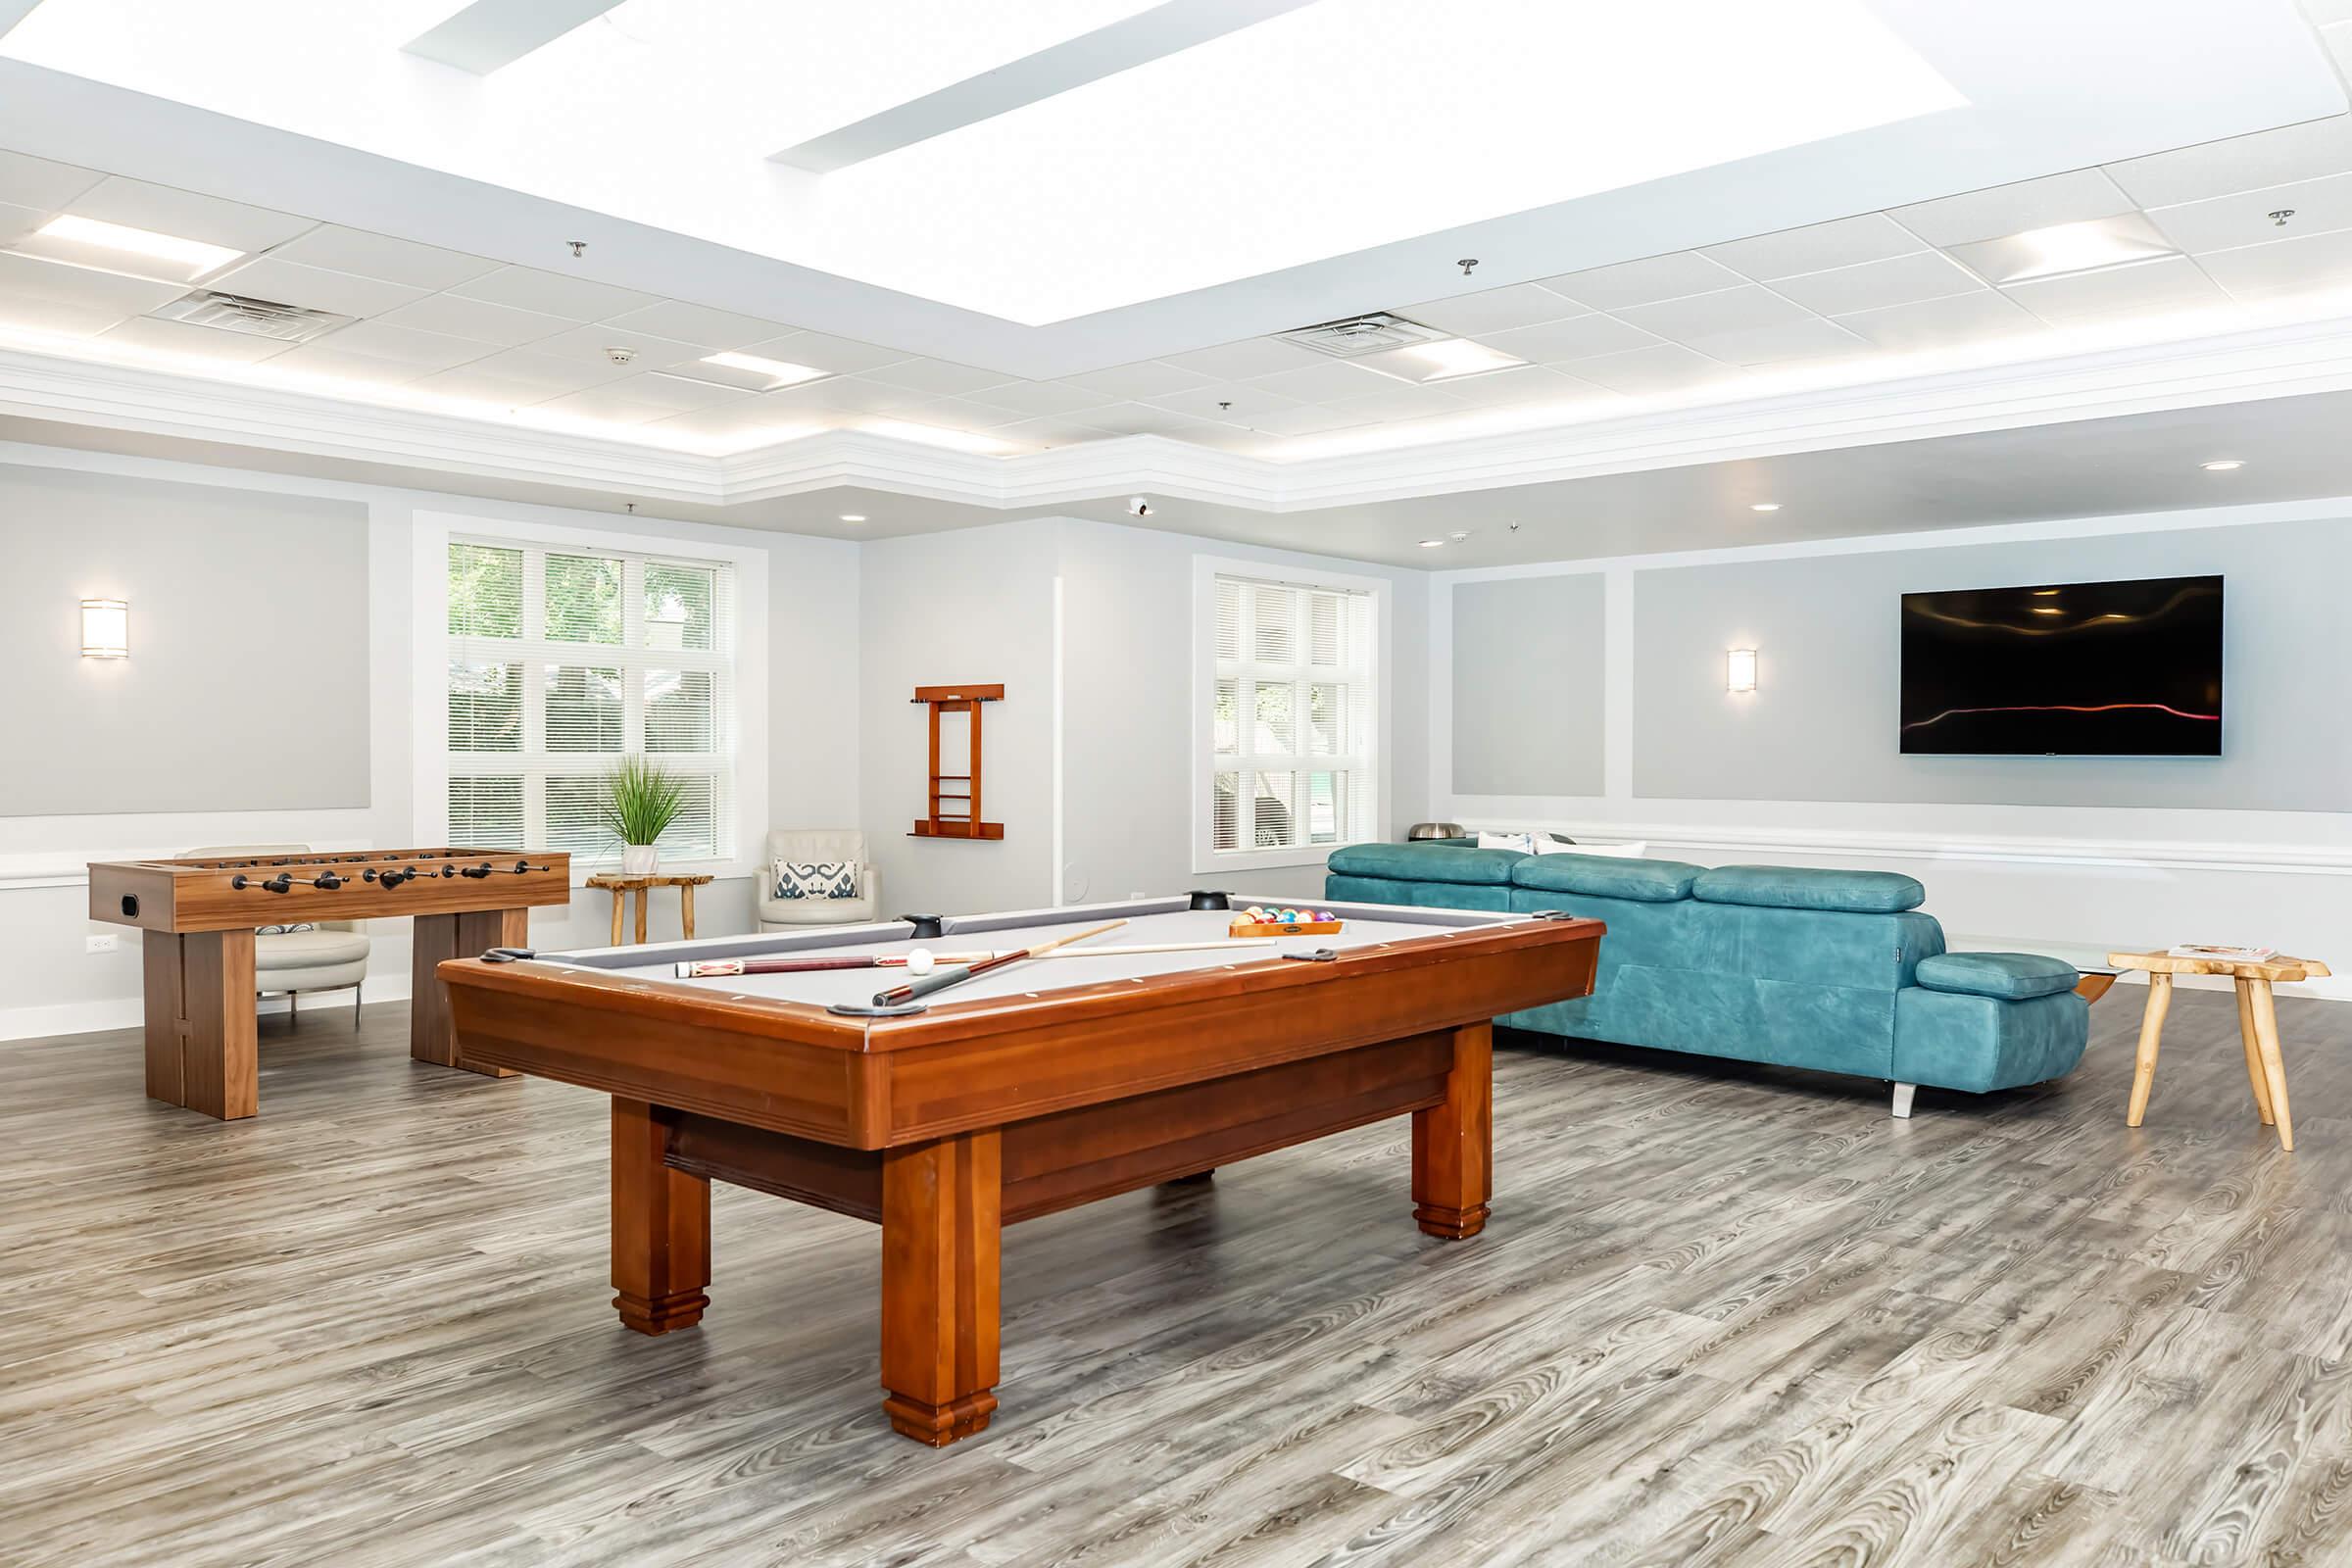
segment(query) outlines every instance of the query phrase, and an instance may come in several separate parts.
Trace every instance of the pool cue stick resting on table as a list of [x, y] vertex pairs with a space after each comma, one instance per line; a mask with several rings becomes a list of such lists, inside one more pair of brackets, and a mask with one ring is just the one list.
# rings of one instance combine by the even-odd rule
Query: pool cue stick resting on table
[[966, 965], [952, 966], [876, 993], [872, 1004], [877, 1007], [897, 1006], [926, 997], [996, 969], [1125, 926], [1128, 922], [1122, 918]]
[[[880, 967], [908, 967], [912, 953], [841, 955], [823, 957], [681, 960], [672, 965], [678, 978], [716, 978], [746, 975], [766, 975]], [[1292, 939], [1277, 937], [1224, 938], [1165, 943], [1113, 946], [1083, 950], [1057, 949], [1030, 952], [1035, 958], [1111, 957], [1194, 951], [1223, 950], [1271, 946]], [[973, 952], [929, 955], [935, 965], [965, 965], [996, 957], [1008, 950], [978, 950]]]

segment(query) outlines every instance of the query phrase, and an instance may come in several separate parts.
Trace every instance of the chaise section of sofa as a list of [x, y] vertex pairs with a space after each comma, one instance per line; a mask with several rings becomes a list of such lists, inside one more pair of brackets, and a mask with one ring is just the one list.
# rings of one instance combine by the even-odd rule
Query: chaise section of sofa
[[2087, 1004], [2074, 993], [2075, 971], [2059, 961], [2029, 955], [1945, 955], [1941, 926], [1919, 908], [1927, 894], [1917, 879], [1886, 872], [1770, 866], [1703, 867], [1679, 861], [1484, 850], [1441, 844], [1354, 846], [1331, 856], [1326, 890], [1333, 899], [1527, 911], [1559, 908], [1607, 923], [1592, 995], [1511, 1015], [1503, 1023], [1552, 1034], [1872, 1077], [1896, 1084], [1895, 1113], [1908, 1114], [1913, 1085], [1980, 1092], [2044, 1081], [2072, 1070], [2087, 1038]]

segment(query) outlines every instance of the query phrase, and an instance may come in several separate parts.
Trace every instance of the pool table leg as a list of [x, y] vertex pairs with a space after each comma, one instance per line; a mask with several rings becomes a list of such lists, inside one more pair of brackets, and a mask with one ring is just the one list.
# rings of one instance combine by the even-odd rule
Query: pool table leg
[[881, 1383], [887, 1392], [883, 1406], [897, 1432], [936, 1447], [984, 1431], [998, 1402], [992, 1389], [999, 1378], [1001, 1195], [1001, 1134], [992, 1128], [883, 1152]]
[[709, 1300], [706, 1290], [710, 1274], [709, 1179], [670, 1168], [663, 1160], [670, 1136], [669, 1113], [662, 1108], [616, 1096], [612, 1100], [612, 1219], [613, 1304], [625, 1326], [643, 1334], [657, 1335], [697, 1325]]
[[1413, 1114], [1412, 1141], [1412, 1194], [1415, 1201], [1414, 1216], [1423, 1233], [1446, 1240], [1468, 1239], [1480, 1233], [1489, 1215], [1492, 1187], [1492, 1025], [1484, 1021], [1453, 1030], [1453, 1056], [1444, 1102]]

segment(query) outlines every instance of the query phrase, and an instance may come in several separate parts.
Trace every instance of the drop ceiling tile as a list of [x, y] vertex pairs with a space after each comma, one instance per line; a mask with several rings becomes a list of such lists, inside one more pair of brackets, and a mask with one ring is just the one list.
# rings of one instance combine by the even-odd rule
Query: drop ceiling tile
[[611, 365], [612, 349], [631, 350], [632, 358], [617, 372], [623, 374], [670, 368], [702, 360], [711, 351], [700, 345], [618, 329], [609, 323], [574, 327], [529, 344], [530, 353], [592, 364]]
[[1223, 383], [1162, 395], [1147, 400], [1160, 407], [1211, 421], [1246, 425], [1255, 416], [1274, 410], [1300, 406], [1298, 401], [1260, 389], [1255, 383]]
[[22, 256], [0, 253], [0, 297], [19, 296], [80, 309], [114, 312], [117, 319], [148, 312], [188, 292], [186, 284], [164, 283]]
[[[906, 406], [902, 411], [906, 416], [920, 422], [979, 430], [983, 430], [1044, 416], [1004, 409], [977, 400], [954, 397], [943, 397]], [[884, 409], [869, 412], [892, 412]]]
[[46, 210], [0, 202], [0, 246], [12, 245], [29, 234], [49, 220], [50, 213]]
[[1701, 255], [1759, 282], [1778, 278], [1883, 260], [1921, 249], [1922, 241], [1881, 212], [1761, 235], [1702, 249]]
[[2197, 265], [2232, 296], [2246, 300], [2310, 291], [2338, 290], [2352, 283], [2352, 233], [2340, 231], [2205, 254], [2197, 258]]
[[1210, 348], [1163, 357], [1162, 363], [1216, 380], [1233, 381], [1263, 376], [1319, 363], [1326, 357], [1292, 343], [1261, 337]]
[[552, 388], [541, 382], [510, 377], [481, 370], [482, 361], [471, 365], [427, 375], [410, 384], [416, 390], [510, 410], [529, 406], [577, 387]]
[[656, 304], [657, 297], [584, 278], [518, 266], [508, 266], [454, 286], [449, 292], [465, 298], [565, 318], [576, 322], [600, 321]]
[[796, 438], [839, 423], [837, 416], [824, 412], [798, 412], [774, 406], [766, 397], [761, 396], [672, 416], [656, 422], [655, 428], [669, 433], [685, 432], [708, 437], [740, 437], [744, 440], [729, 445], [747, 446]]
[[1253, 415], [1247, 424], [1249, 428], [1270, 435], [1292, 437], [1325, 433], [1333, 430], [1357, 426], [1368, 421], [1362, 415], [1345, 412], [1336, 408], [1303, 405], [1285, 409], [1266, 410]]
[[2143, 208], [2173, 206], [2352, 171], [2352, 116], [2339, 116], [2169, 151], [2106, 166], [2105, 171], [2123, 192]]
[[427, 297], [424, 289], [311, 267], [270, 255], [251, 261], [208, 281], [207, 287], [244, 296], [359, 318], [373, 316]]
[[67, 210], [80, 217], [253, 253], [282, 243], [314, 227], [316, 220], [112, 175], [74, 199]]
[[758, 395], [740, 388], [698, 379], [689, 374], [654, 371], [607, 384], [615, 393], [639, 402], [654, 404], [679, 413], [690, 412], [741, 402]]
[[1687, 345], [1711, 358], [1745, 368], [1823, 360], [1864, 357], [1876, 353], [1875, 346], [1828, 320], [1812, 318], [1764, 327], [1691, 337]]
[[1069, 384], [1127, 400], [1149, 398], [1212, 384], [1216, 379], [1153, 360], [1064, 377]]
[[364, 319], [340, 329], [307, 347], [326, 346], [341, 354], [356, 355], [414, 368], [416, 376], [482, 359], [491, 349], [479, 341]]
[[681, 411], [620, 395], [612, 384], [563, 395], [532, 406], [534, 411], [544, 414], [614, 424], [641, 424], [673, 416]]
[[995, 437], [1015, 442], [1027, 448], [1050, 449], [1083, 444], [1116, 438], [1117, 433], [1102, 430], [1074, 418], [1059, 416], [1044, 416], [991, 429], [987, 433]]
[[854, 374], [900, 363], [913, 357], [900, 351], [812, 331], [782, 333], [746, 346], [742, 352], [820, 369], [832, 374]]
[[919, 358], [905, 361], [860, 373], [858, 378], [882, 385], [920, 391], [937, 396], [953, 396], [1001, 385], [1009, 379], [1004, 373], [947, 362]]
[[96, 172], [0, 149], [0, 200], [49, 213], [65, 209], [72, 201], [107, 177]]
[[1744, 284], [1740, 287], [1647, 305], [1619, 308], [1614, 313], [1620, 319], [1664, 338], [1687, 340], [1691, 337], [1771, 326], [1807, 318], [1809, 311], [1762, 285]]
[[1028, 381], [1016, 380], [990, 387], [973, 395], [972, 401], [1021, 416], [1036, 416], [1072, 414], [1081, 410], [1103, 407], [1117, 400], [1108, 395], [1057, 381]]
[[1478, 341], [1532, 363], [1545, 364], [1600, 356], [1657, 344], [1660, 338], [1608, 315], [1592, 314], [1532, 327], [1487, 334]]
[[1329, 359], [1322, 363], [1251, 380], [1249, 385], [1303, 402], [1327, 402], [1346, 397], [1365, 395], [1391, 387], [1396, 379], [1347, 360]]
[[396, 386], [411, 383], [428, 372], [429, 368], [335, 346], [335, 336], [293, 347], [264, 363], [258, 369], [270, 377], [296, 375], [351, 384], [348, 395], [359, 395], [368, 385]]
[[2100, 171], [2092, 168], [1974, 191], [1891, 210], [1890, 217], [1931, 245], [1948, 245], [2010, 235], [2040, 227], [2109, 217], [2132, 211], [2136, 205]]
[[2127, 314], [2161, 313], [2226, 306], [2230, 301], [2194, 262], [2182, 257], [2169, 257], [2090, 272], [2017, 282], [2002, 289], [2017, 303], [2053, 324], [2068, 324]]
[[126, 314], [111, 307], [27, 295], [13, 295], [0, 288], [0, 331], [29, 332], [64, 338], [92, 338], [122, 322]]
[[1818, 272], [1788, 276], [1776, 280], [1771, 287], [1786, 297], [1822, 315], [1837, 315], [1977, 291], [1986, 286], [1982, 279], [1942, 253], [1930, 250]]
[[842, 413], [896, 414], [935, 401], [930, 394], [907, 388], [889, 386], [856, 377], [844, 376], [779, 389], [762, 396], [777, 408], [808, 414]]
[[141, 317], [128, 319], [103, 333], [97, 341], [180, 357], [235, 364], [252, 364], [280, 355], [292, 346], [284, 341], [181, 322]]
[[1437, 301], [1404, 310], [1398, 313], [1412, 319], [1461, 336], [1481, 336], [1489, 332], [1538, 324], [1582, 313], [1581, 305], [1533, 282]]
[[1544, 286], [1594, 310], [1608, 311], [1734, 287], [1748, 282], [1744, 277], [1695, 252], [1677, 252], [1541, 280]]
[[773, 338], [790, 329], [779, 323], [673, 300], [662, 300], [608, 318], [605, 324], [627, 331], [641, 332], [684, 342], [701, 344], [713, 351], [739, 350], [750, 344]]
[[1573, 374], [1614, 391], [1639, 396], [1709, 384], [1735, 382], [1745, 373], [1733, 367], [1673, 343], [1579, 362], [1573, 368]]
[[1206, 429], [1223, 428], [1205, 420], [1143, 403], [1127, 402], [1089, 412], [1086, 418], [1089, 425], [1118, 434], [1150, 434], [1176, 437]]
[[522, 347], [572, 329], [573, 324], [564, 318], [504, 306], [445, 293], [431, 296], [381, 314], [375, 318], [387, 324], [466, 339], [498, 348]]
[[531, 349], [516, 349], [489, 355], [465, 367], [471, 373], [537, 388], [539, 400], [642, 373], [634, 367], [616, 367], [601, 357], [556, 357]]
[[2042, 323], [1995, 290], [1986, 290], [1839, 316], [1837, 323], [1886, 350], [1908, 353], [1944, 351], [2020, 334], [2044, 331]]
[[1355, 416], [1362, 422], [1417, 418], [1464, 411], [1469, 405], [1436, 387], [1411, 385], [1399, 382], [1392, 388], [1364, 395], [1333, 401], [1323, 406]]
[[[2352, 228], [2352, 172], [2261, 190], [2152, 210], [2146, 216], [2173, 245], [2192, 255], [2251, 245], [2259, 245]], [[2270, 215], [2290, 209], [2292, 215], [2282, 225]]]
[[1563, 403], [1612, 395], [1595, 386], [1550, 368], [1533, 365], [1452, 379], [1442, 383], [1446, 395], [1465, 405], [1484, 408], [1527, 404]]
[[273, 254], [279, 259], [428, 290], [446, 289], [496, 270], [500, 263], [387, 236], [331, 225], [322, 225], [279, 247]]

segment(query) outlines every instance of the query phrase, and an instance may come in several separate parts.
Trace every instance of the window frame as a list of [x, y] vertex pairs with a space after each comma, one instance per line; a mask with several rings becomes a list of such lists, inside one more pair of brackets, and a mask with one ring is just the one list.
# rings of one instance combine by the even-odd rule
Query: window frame
[[[449, 547], [453, 541], [635, 556], [731, 567], [733, 603], [728, 681], [733, 703], [721, 702], [716, 720], [734, 729], [734, 749], [715, 823], [722, 842], [717, 856], [663, 858], [664, 869], [727, 876], [752, 875], [763, 864], [768, 798], [767, 551], [760, 547], [465, 514], [418, 512], [414, 517], [412, 600], [414, 751], [413, 842], [425, 847], [448, 842], [449, 766], [447, 580]], [[618, 847], [605, 855], [573, 855], [571, 882], [576, 888], [592, 873], [617, 862]], [[525, 726], [539, 708], [539, 694], [525, 689]], [[583, 645], [581, 663], [594, 663], [593, 645]]]
[[[1331, 853], [1349, 844], [1380, 841], [1388, 838], [1391, 783], [1393, 586], [1390, 580], [1270, 561], [1203, 556], [1194, 557], [1191, 746], [1189, 750], [1191, 816], [1189, 865], [1196, 875], [1324, 864]], [[1369, 600], [1371, 619], [1371, 737], [1361, 752], [1367, 765], [1365, 831], [1327, 843], [1279, 848], [1220, 851], [1214, 848], [1215, 732], [1217, 578], [1227, 576], [1306, 589], [1359, 594]]]

